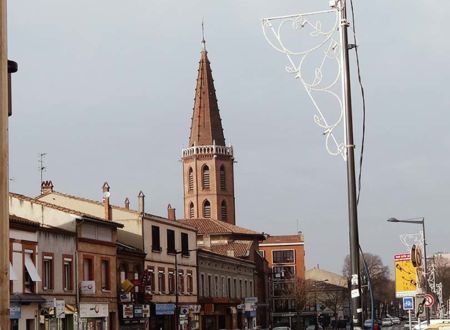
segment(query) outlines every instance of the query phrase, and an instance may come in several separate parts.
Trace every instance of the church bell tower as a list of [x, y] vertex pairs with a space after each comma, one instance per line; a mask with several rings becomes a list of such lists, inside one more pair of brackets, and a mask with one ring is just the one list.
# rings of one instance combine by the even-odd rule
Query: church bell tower
[[210, 64], [204, 40], [200, 58], [195, 94], [195, 98], [188, 146], [182, 152], [184, 195], [184, 218], [189, 219], [213, 219], [235, 224], [234, 172], [233, 168], [234, 164], [233, 149], [231, 145], [226, 146], [212, 75]]

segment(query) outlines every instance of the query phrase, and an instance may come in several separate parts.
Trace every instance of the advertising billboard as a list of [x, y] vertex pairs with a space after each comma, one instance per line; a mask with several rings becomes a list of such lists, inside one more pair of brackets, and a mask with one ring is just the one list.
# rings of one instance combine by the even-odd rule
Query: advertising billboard
[[408, 297], [412, 297], [416, 295], [417, 285], [417, 276], [416, 269], [413, 265], [411, 261], [411, 255], [408, 253], [404, 253], [402, 254], [398, 254], [394, 256], [395, 270], [395, 282], [396, 296], [397, 298]]

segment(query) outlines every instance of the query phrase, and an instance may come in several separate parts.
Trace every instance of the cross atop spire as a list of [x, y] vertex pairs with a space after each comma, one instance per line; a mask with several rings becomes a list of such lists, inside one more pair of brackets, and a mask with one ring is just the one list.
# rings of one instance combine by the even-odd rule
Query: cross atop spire
[[204, 30], [204, 21], [202, 18], [202, 41], [203, 49], [206, 50], [206, 44]]

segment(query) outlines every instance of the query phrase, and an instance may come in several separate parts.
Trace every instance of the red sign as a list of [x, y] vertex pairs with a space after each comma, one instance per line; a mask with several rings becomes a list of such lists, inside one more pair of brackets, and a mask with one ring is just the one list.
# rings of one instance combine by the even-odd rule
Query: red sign
[[424, 306], [427, 307], [432, 307], [435, 301], [435, 299], [433, 295], [431, 294], [425, 294], [424, 298], [425, 300]]

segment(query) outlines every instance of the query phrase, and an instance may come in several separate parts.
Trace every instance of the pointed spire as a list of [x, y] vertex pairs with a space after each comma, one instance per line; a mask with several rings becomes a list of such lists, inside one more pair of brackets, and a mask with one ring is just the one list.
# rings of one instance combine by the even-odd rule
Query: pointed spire
[[210, 63], [208, 59], [204, 38], [199, 65], [193, 113], [189, 142], [189, 146], [200, 145], [212, 145], [214, 140], [216, 145], [225, 146], [225, 140], [219, 112]]

